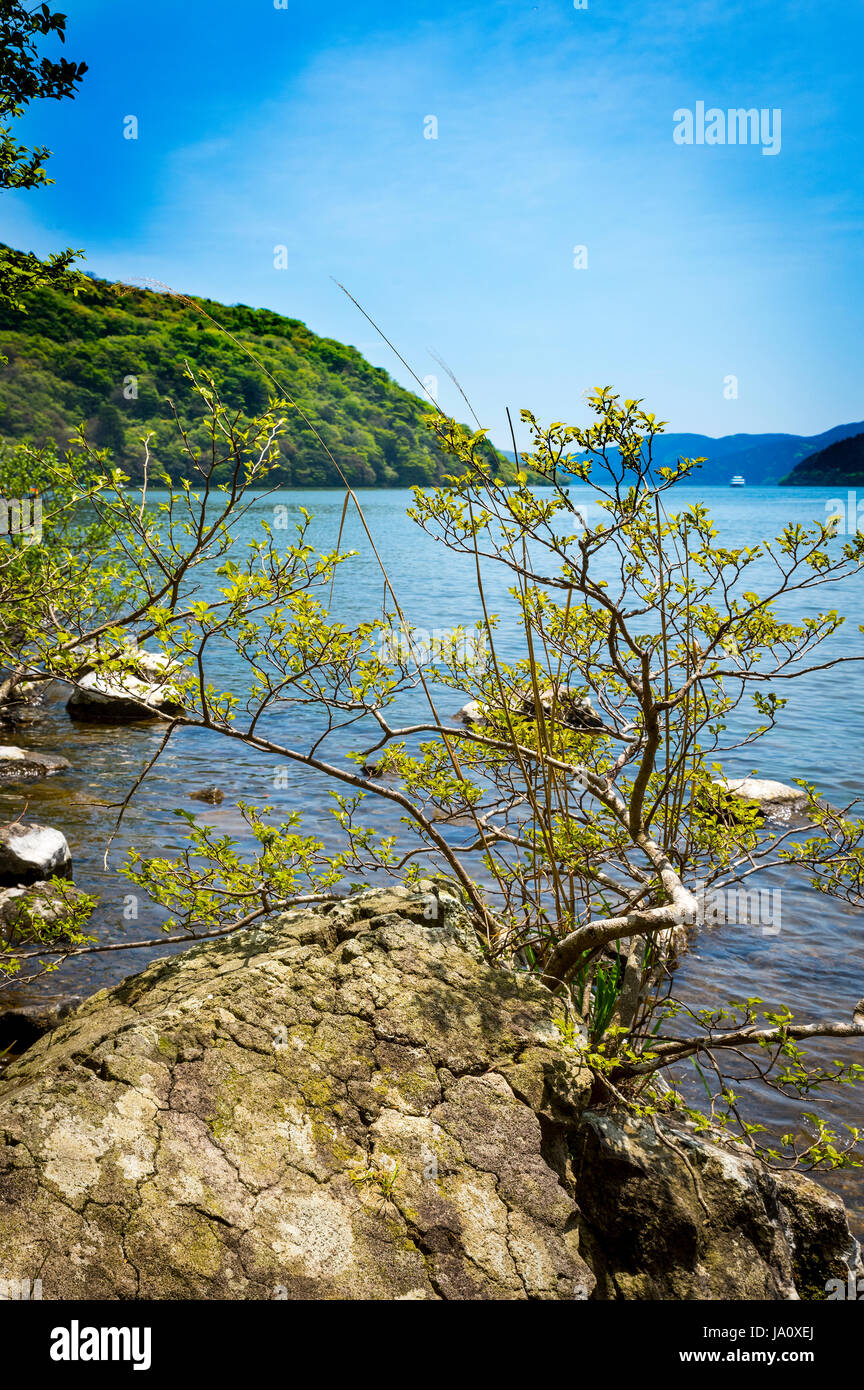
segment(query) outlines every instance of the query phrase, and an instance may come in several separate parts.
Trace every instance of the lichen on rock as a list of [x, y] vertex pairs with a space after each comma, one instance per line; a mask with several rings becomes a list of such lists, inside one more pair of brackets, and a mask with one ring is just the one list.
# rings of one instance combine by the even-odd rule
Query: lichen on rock
[[329, 912], [296, 912], [261, 927], [192, 948], [93, 998], [8, 1068], [0, 1085], [0, 1249], [7, 1269], [40, 1269], [45, 1298], [572, 1298], [589, 1292], [594, 1280], [579, 1253], [576, 1206], [545, 1150], [557, 1114], [574, 1120], [590, 1089], [590, 1077], [561, 1046], [548, 993], [533, 979], [487, 965], [455, 900], [440, 893], [430, 922], [427, 897], [400, 889], [357, 896]]
[[[464, 910], [444, 885], [360, 892], [327, 909], [292, 911], [255, 928], [194, 946], [91, 998], [8, 1067], [0, 1085], [0, 1278], [39, 1274], [45, 1299], [439, 1299], [568, 1300], [596, 1297], [711, 1297], [731, 1240], [740, 1242], [740, 1259], [723, 1271], [724, 1288], [740, 1279], [740, 1296], [795, 1297], [795, 1220], [789, 1215], [768, 1238], [777, 1202], [736, 1157], [753, 1191], [739, 1229], [720, 1218], [739, 1179], [716, 1158], [703, 1213], [681, 1186], [691, 1182], [687, 1169], [659, 1144], [657, 1174], [595, 1139], [605, 1124], [588, 1112], [593, 1077], [558, 1025], [563, 1007], [536, 979], [484, 960]], [[663, 1247], [663, 1203], [680, 1205], [697, 1231], [665, 1285], [651, 1273]], [[849, 1241], [841, 1206], [829, 1238], [810, 1237], [806, 1259], [808, 1288], [817, 1288], [827, 1249]], [[633, 1273], [621, 1229], [652, 1204], [658, 1209]], [[774, 1273], [760, 1282], [747, 1272], [752, 1223], [766, 1231], [763, 1257]], [[799, 1228], [821, 1220], [813, 1195]], [[632, 1181], [642, 1184], [639, 1208], [624, 1200]]]

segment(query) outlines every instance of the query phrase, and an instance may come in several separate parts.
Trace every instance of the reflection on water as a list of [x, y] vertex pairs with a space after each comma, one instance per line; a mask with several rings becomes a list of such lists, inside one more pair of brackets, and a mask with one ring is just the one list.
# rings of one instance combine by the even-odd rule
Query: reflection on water
[[[173, 812], [178, 806], [245, 842], [246, 826], [235, 806], [238, 800], [271, 807], [276, 818], [302, 807], [305, 829], [333, 839], [326, 782], [291, 764], [275, 783], [273, 761], [200, 731], [180, 731], [133, 801], [106, 868], [101, 861], [118, 803], [157, 745], [161, 732], [156, 724], [110, 727], [76, 724], [66, 716], [62, 689], [50, 698], [44, 720], [7, 739], [25, 747], [63, 753], [73, 765], [69, 773], [38, 782], [8, 786], [0, 790], [0, 815], [9, 820], [29, 801], [28, 818], [62, 828], [72, 848], [76, 882], [102, 899], [93, 923], [101, 939], [140, 941], [159, 934], [161, 911], [141, 899], [136, 920], [124, 920], [124, 898], [132, 886], [116, 871], [131, 843], [145, 853], [162, 853], [179, 843], [182, 826]], [[782, 929], [774, 935], [730, 924], [702, 932], [677, 972], [676, 991], [696, 1007], [756, 994], [768, 1005], [788, 1004], [804, 1021], [829, 1016], [848, 1019], [856, 1001], [864, 995], [864, 916], [813, 891], [807, 884], [777, 870], [760, 877], [759, 884], [782, 889]], [[784, 692], [790, 698], [781, 727], [758, 746], [728, 759], [727, 772], [738, 776], [752, 771], [785, 781], [801, 776], [816, 782], [835, 805], [847, 803], [864, 785], [864, 690], [857, 667], [842, 665], [811, 675]], [[368, 520], [410, 623], [431, 630], [473, 624], [481, 615], [470, 558], [452, 556], [417, 529], [405, 516], [408, 492], [362, 492]], [[718, 489], [679, 489], [682, 507], [697, 497], [712, 509], [724, 545], [751, 544], [778, 532], [788, 520], [824, 520], [826, 497], [812, 489]], [[93, 991], [143, 967], [165, 947], [84, 957], [26, 988], [5, 989], [4, 1003]], [[354, 517], [349, 516], [341, 544], [361, 552], [339, 572], [332, 607], [346, 624], [381, 613], [381, 575]], [[325, 548], [335, 547], [342, 509], [341, 493], [314, 491], [276, 494], [260, 500], [235, 539], [241, 545], [263, 518], [272, 522], [274, 505], [305, 506], [315, 515], [312, 540]], [[816, 613], [821, 604], [848, 614], [847, 628], [834, 642], [834, 655], [862, 649], [856, 625], [864, 620], [862, 580], [829, 591], [819, 590], [786, 611], [791, 618]], [[507, 574], [491, 569], [486, 594], [490, 609], [503, 614], [498, 639], [505, 657], [523, 656], [514, 613], [508, 613]], [[759, 1118], [773, 1128], [796, 1129], [800, 1107], [764, 1090], [752, 1101]], [[861, 1101], [852, 1090], [842, 1088], [819, 1103], [840, 1123], [861, 1123]], [[855, 1171], [829, 1182], [846, 1200], [860, 1229], [864, 1229], [864, 1179]], [[285, 742], [302, 746], [310, 715], [287, 710], [275, 718], [274, 730]], [[189, 799], [189, 793], [213, 782], [225, 792], [222, 806], [209, 806]], [[229, 662], [211, 677], [237, 693], [242, 691], [243, 671]], [[376, 824], [393, 830], [397, 817], [383, 804], [375, 813]], [[816, 1045], [812, 1054], [830, 1061], [839, 1044]], [[441, 713], [453, 714], [459, 702], [446, 692], [440, 698]], [[399, 713], [416, 714], [420, 704], [411, 696]]]

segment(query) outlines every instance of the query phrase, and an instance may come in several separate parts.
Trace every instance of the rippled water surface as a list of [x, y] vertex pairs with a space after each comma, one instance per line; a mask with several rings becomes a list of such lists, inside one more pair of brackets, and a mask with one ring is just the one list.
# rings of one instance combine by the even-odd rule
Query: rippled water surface
[[[42, 721], [14, 736], [24, 746], [63, 753], [73, 765], [66, 775], [0, 790], [0, 814], [10, 819], [29, 797], [28, 818], [61, 828], [71, 844], [77, 884], [101, 896], [95, 927], [105, 940], [142, 939], [159, 934], [159, 913], [142, 900], [137, 921], [123, 921], [124, 896], [132, 887], [116, 873], [128, 844], [152, 854], [178, 844], [180, 828], [174, 809], [182, 806], [223, 830], [242, 836], [244, 827], [235, 803], [239, 800], [272, 807], [275, 814], [302, 809], [305, 829], [332, 836], [327, 784], [293, 765], [288, 768], [286, 785], [274, 786], [273, 760], [199, 731], [180, 731], [134, 800], [106, 870], [101, 859], [116, 805], [155, 748], [161, 733], [155, 724], [109, 727], [74, 724], [65, 713], [65, 693], [57, 690]], [[854, 1003], [864, 995], [864, 916], [775, 870], [758, 881], [782, 890], [782, 928], [776, 936], [732, 925], [701, 932], [677, 973], [676, 992], [698, 1006], [755, 993], [771, 1004], [787, 1003], [805, 1021], [828, 1015], [849, 1019]], [[841, 665], [805, 678], [783, 693], [790, 696], [782, 726], [756, 747], [725, 760], [731, 776], [752, 772], [785, 781], [802, 776], [818, 784], [832, 803], [841, 805], [864, 790], [864, 683], [857, 667]], [[404, 515], [411, 494], [397, 490], [360, 493], [369, 524], [410, 622], [428, 630], [472, 623], [482, 614], [473, 581], [473, 561], [448, 554]], [[779, 531], [787, 521], [824, 520], [826, 495], [813, 489], [687, 489], [674, 494], [683, 506], [697, 497], [711, 508], [724, 545], [752, 544]], [[2, 1002], [91, 992], [141, 967], [165, 948], [83, 957], [26, 989], [4, 990]], [[361, 552], [339, 572], [332, 608], [345, 623], [381, 614], [382, 580], [356, 517], [348, 516], [342, 542]], [[236, 534], [240, 546], [262, 520], [273, 521], [275, 503], [314, 513], [313, 542], [334, 548], [343, 504], [339, 492], [311, 491], [263, 496]], [[835, 606], [848, 616], [847, 628], [832, 643], [835, 656], [864, 649], [864, 576], [832, 590], [817, 590], [785, 611], [792, 618]], [[487, 601], [503, 617], [499, 637], [505, 657], [523, 655], [504, 572], [489, 570]], [[753, 1100], [758, 1117], [773, 1127], [795, 1128], [799, 1107], [770, 1093]], [[839, 1175], [829, 1183], [845, 1196], [859, 1230], [864, 1226], [864, 1178], [857, 1172]], [[844, 1088], [822, 1103], [839, 1122], [862, 1123], [861, 1100]], [[302, 745], [305, 718], [286, 710], [274, 726], [284, 741]], [[226, 795], [222, 806], [210, 807], [189, 799], [189, 792], [215, 781]], [[212, 673], [230, 689], [243, 690], [240, 663]], [[440, 712], [452, 715], [458, 702], [445, 693]], [[825, 1059], [839, 1054], [836, 1044], [819, 1049]], [[389, 809], [383, 808], [377, 822], [386, 826]]]

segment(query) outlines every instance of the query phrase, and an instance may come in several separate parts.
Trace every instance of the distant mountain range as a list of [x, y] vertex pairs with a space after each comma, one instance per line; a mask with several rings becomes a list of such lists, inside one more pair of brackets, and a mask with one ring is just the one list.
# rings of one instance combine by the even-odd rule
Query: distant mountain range
[[817, 453], [810, 455], [797, 465], [783, 482], [791, 485], [814, 486], [864, 486], [864, 432], [849, 437], [840, 439]]
[[654, 443], [654, 456], [658, 463], [669, 466], [678, 456], [692, 457], [704, 456], [706, 461], [694, 471], [688, 482], [697, 485], [725, 485], [736, 474], [741, 474], [749, 485], [780, 483], [803, 461], [837, 443], [864, 432], [864, 421], [836, 426], [818, 435], [808, 437], [789, 434], [737, 434], [714, 439], [707, 436], [687, 434], [666, 434]]
[[[828, 478], [820, 474], [813, 479], [807, 470], [812, 468], [816, 454], [820, 456], [853, 437], [862, 436], [857, 455], [859, 473], [864, 466], [861, 446], [864, 442], [864, 421], [836, 426], [818, 435], [808, 437], [789, 434], [736, 434], [718, 438], [692, 433], [671, 433], [656, 437], [652, 456], [657, 466], [672, 466], [679, 457], [695, 458], [704, 456], [705, 462], [698, 466], [682, 486], [693, 485], [702, 486], [727, 485], [734, 475], [741, 474], [749, 485], [769, 485], [787, 481], [796, 484], [828, 482]], [[853, 464], [855, 453], [851, 451], [841, 457], [835, 456], [840, 467]], [[845, 476], [830, 479], [831, 483], [846, 480]]]

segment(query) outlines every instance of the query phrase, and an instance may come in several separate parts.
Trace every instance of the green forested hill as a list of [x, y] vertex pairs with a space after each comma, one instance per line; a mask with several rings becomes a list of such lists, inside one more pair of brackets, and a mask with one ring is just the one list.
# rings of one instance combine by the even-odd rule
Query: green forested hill
[[[140, 475], [142, 433], [154, 431], [151, 454], [175, 479], [186, 470], [168, 398], [172, 399], [182, 420], [191, 422], [193, 439], [200, 406], [184, 375], [185, 361], [212, 374], [227, 405], [249, 416], [259, 412], [276, 390], [251, 359], [190, 305], [168, 294], [117, 287], [88, 277], [76, 295], [47, 289], [32, 292], [25, 314], [0, 308], [0, 350], [8, 360], [0, 366], [0, 438], [65, 444], [80, 423], [92, 444], [110, 449], [114, 461], [133, 477]], [[430, 405], [393, 382], [387, 372], [368, 363], [356, 349], [316, 335], [301, 322], [267, 310], [198, 300], [208, 313], [255, 353], [311, 419], [351, 483], [357, 486], [403, 486], [436, 482], [454, 466], [443, 454], [422, 419]], [[339, 485], [340, 477], [310, 430], [293, 411], [281, 446], [283, 463], [272, 479], [293, 486]], [[503, 477], [515, 471], [509, 462], [501, 460]]]

